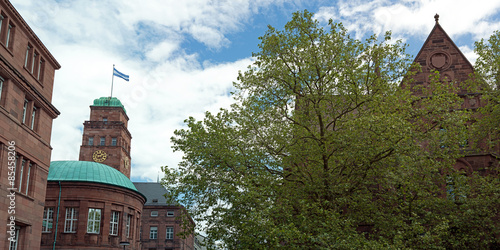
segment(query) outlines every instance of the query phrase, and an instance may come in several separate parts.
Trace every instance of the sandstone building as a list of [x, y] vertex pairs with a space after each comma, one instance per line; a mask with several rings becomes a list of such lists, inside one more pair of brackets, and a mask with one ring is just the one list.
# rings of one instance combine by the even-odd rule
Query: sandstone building
[[42, 225], [42, 219], [46, 190], [47, 174], [48, 176], [52, 148], [50, 143], [52, 126], [52, 122], [60, 113], [52, 104], [52, 98], [55, 70], [60, 69], [60, 65], [8, 0], [0, 0], [0, 7], [0, 224], [4, 225], [0, 236], [0, 249], [37, 249], [40, 245]]

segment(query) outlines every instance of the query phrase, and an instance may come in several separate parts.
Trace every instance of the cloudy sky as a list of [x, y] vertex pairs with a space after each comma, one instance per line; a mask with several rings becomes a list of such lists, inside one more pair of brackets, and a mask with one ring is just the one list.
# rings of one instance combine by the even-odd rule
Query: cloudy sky
[[216, 112], [219, 108], [227, 106], [233, 101], [229, 93], [240, 69], [244, 70], [252, 61], [251, 53], [258, 51], [259, 36], [263, 35], [269, 24], [281, 30], [293, 12], [306, 9], [317, 14], [316, 18], [325, 24], [328, 19], [343, 23], [353, 35], [360, 38], [370, 34], [382, 34], [387, 30], [393, 30], [393, 37], [402, 39], [410, 45], [409, 52], [416, 55], [435, 23], [433, 16], [438, 12], [441, 25], [469, 59], [474, 64], [473, 42], [477, 40], [489, 37], [494, 30], [500, 30], [500, 1], [484, 0], [410, 0], [400, 1], [378, 0], [369, 1], [353, 0], [337, 1], [303, 0], [64, 0], [10, 0], [15, 7], [62, 66], [56, 73], [53, 102], [62, 114], [54, 121], [52, 139], [53, 152], [51, 160], [78, 160], [83, 126], [83, 121], [88, 120], [90, 111], [89, 107], [96, 98], [110, 95], [113, 64], [122, 72], [130, 75], [130, 83], [115, 77], [113, 96], [118, 97], [125, 106], [130, 119], [128, 128], [132, 135], [132, 181], [156, 181], [161, 166], [176, 167], [182, 158], [182, 153], [172, 151], [170, 140], [174, 130], [185, 127], [183, 121], [190, 116], [201, 119], [205, 111]]

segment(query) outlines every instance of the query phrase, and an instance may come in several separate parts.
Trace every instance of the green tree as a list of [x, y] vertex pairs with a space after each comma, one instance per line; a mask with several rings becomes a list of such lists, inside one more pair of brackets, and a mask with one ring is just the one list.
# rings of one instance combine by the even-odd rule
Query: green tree
[[[454, 83], [440, 83], [438, 71], [429, 80], [430, 84], [417, 96], [409, 88], [413, 74], [419, 70], [405, 52], [405, 45], [398, 41], [392, 41], [389, 32], [381, 39], [373, 36], [363, 41], [351, 38], [343, 26], [330, 21], [327, 27], [320, 26], [311, 13], [304, 11], [293, 15], [282, 31], [270, 27], [260, 39], [260, 52], [254, 54], [255, 62], [239, 75], [234, 94], [235, 102], [229, 109], [222, 109], [217, 115], [207, 112], [202, 122], [190, 117], [185, 121], [187, 128], [176, 130], [173, 138], [174, 150], [184, 152], [184, 157], [178, 168], [163, 167], [166, 174], [164, 181], [171, 191], [170, 196], [186, 206], [197, 221], [202, 221], [209, 240], [221, 242], [228, 249], [308, 249], [397, 248], [439, 248], [463, 246], [485, 236], [479, 232], [464, 242], [453, 227], [459, 222], [465, 223], [457, 212], [461, 210], [455, 199], [445, 199], [447, 177], [456, 175], [451, 167], [462, 154], [460, 147], [469, 113], [460, 109], [461, 99], [455, 94]], [[469, 200], [474, 200], [467, 183], [458, 190]]]

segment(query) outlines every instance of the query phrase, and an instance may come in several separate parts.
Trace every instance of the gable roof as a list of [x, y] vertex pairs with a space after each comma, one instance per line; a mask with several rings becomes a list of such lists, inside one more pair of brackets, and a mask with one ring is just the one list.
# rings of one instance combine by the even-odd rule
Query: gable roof
[[[422, 47], [415, 58], [414, 62], [421, 60], [427, 50], [434, 49], [434, 50], [438, 49], [446, 51], [446, 50], [456, 52], [461, 58], [467, 66], [473, 69], [472, 65], [457, 46], [445, 31], [439, 23], [439, 15], [437, 14], [434, 16], [435, 20], [435, 25], [429, 34], [427, 38], [423, 44]], [[449, 46], [446, 45], [451, 45], [451, 49]], [[423, 66], [425, 65], [420, 64]]]

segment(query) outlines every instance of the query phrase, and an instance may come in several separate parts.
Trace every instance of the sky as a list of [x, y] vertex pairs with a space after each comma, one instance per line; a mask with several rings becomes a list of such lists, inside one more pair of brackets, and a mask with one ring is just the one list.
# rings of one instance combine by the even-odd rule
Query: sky
[[382, 35], [390, 29], [395, 39], [400, 39], [409, 44], [408, 52], [415, 57], [435, 24], [434, 15], [439, 14], [439, 23], [473, 65], [477, 56], [473, 52], [474, 41], [489, 37], [496, 30], [500, 30], [500, 1], [484, 0], [406, 0], [402, 1], [376, 0], [326, 1], [316, 0], [92, 0], [10, 0], [14, 6], [62, 67], [56, 71], [52, 104], [62, 113], [53, 123], [51, 143], [53, 148], [52, 160], [78, 160], [83, 130], [83, 122], [89, 119], [90, 106], [96, 98], [110, 96], [113, 65], [121, 72], [130, 75], [130, 82], [114, 77], [113, 96], [119, 98], [126, 108], [129, 119], [128, 128], [132, 136], [131, 149], [132, 181], [157, 181], [161, 166], [176, 168], [182, 159], [182, 152], [173, 152], [170, 139], [176, 129], [186, 128], [183, 121], [191, 116], [199, 120], [203, 119], [205, 111], [216, 112], [221, 108], [227, 108], [233, 101], [230, 93], [237, 78], [238, 71], [244, 71], [253, 61], [252, 52], [258, 52], [259, 36], [263, 35], [269, 25], [281, 30], [294, 12], [306, 9], [314, 13], [317, 20], [324, 25], [330, 19], [343, 24], [353, 36], [360, 39], [372, 34]]

